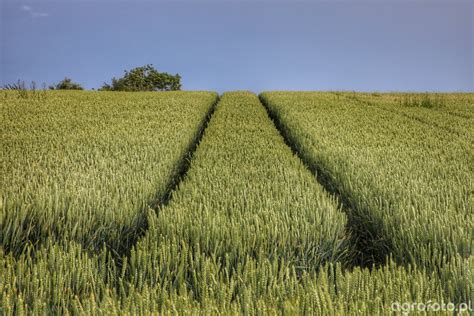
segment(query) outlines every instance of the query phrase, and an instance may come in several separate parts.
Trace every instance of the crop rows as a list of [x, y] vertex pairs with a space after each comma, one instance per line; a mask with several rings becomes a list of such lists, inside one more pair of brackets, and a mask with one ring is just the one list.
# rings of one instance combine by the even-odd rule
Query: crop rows
[[129, 248], [145, 226], [148, 208], [164, 197], [172, 181], [179, 172], [180, 164], [198, 134], [207, 114], [217, 99], [217, 94], [201, 92], [156, 94], [150, 93], [139, 94], [87, 93], [80, 92], [60, 93], [50, 92], [47, 101], [42, 102], [16, 98], [12, 95], [5, 97], [0, 104], [2, 119], [0, 130], [2, 150], [0, 154], [1, 165], [0, 198], [0, 245], [7, 251], [19, 254], [27, 243], [39, 244], [51, 239], [58, 241], [76, 240], [87, 249], [99, 249], [104, 243], [113, 251], [121, 253]]
[[184, 179], [173, 193], [170, 203], [160, 209], [156, 217], [153, 211], [148, 214], [149, 226], [145, 236], [117, 264], [111, 251], [103, 247], [94, 253], [86, 252], [81, 244], [73, 241], [58, 244], [49, 238], [35, 249], [28, 245], [18, 257], [0, 250], [0, 300], [3, 314], [28, 312], [34, 314], [145, 314], [149, 313], [210, 314], [254, 314], [271, 313], [332, 315], [337, 314], [362, 314], [373, 315], [389, 312], [392, 302], [450, 302], [459, 295], [458, 288], [444, 285], [459, 282], [457, 272], [464, 262], [452, 261], [447, 272], [440, 274], [412, 265], [401, 267], [390, 261], [384, 266], [370, 270], [356, 267], [349, 269], [351, 248], [346, 216], [337, 206], [337, 201], [327, 193], [285, 143], [255, 95], [245, 92], [235, 92], [223, 96], [195, 153]]
[[[457, 276], [445, 285], [456, 289], [458, 302], [472, 299], [474, 262], [473, 257], [474, 233], [473, 199], [472, 193], [474, 168], [473, 147], [463, 139], [440, 128], [370, 105], [329, 93], [263, 93], [262, 99], [291, 142], [309, 165], [316, 166], [320, 173], [324, 174], [330, 185], [336, 188], [352, 208], [352, 221], [358, 224], [358, 234], [362, 237], [366, 251], [377, 257], [372, 259], [381, 261], [390, 255], [397, 263], [417, 263], [430, 271], [447, 272]], [[446, 268], [452, 261], [461, 262], [457, 269]], [[466, 129], [466, 138], [473, 140], [472, 127]]]
[[[288, 314], [337, 315], [376, 315], [389, 313], [393, 303], [414, 302], [452, 302], [456, 292], [445, 292], [442, 284], [453, 280], [439, 278], [415, 267], [398, 267], [392, 262], [383, 267], [372, 270], [356, 268], [351, 271], [344, 270], [341, 264], [326, 264], [321, 266], [318, 273], [299, 273], [291, 266], [278, 261], [248, 259], [245, 265], [232, 273], [201, 252], [169, 253], [166, 249], [160, 252], [173, 255], [160, 260], [167, 261], [177, 260], [174, 270], [168, 270], [169, 265], [155, 264], [162, 274], [160, 284], [149, 275], [144, 283], [140, 285], [142, 274], [129, 276], [128, 268], [118, 270], [105, 250], [98, 255], [91, 256], [77, 245], [71, 244], [66, 249], [46, 243], [36, 253], [36, 259], [26, 252], [18, 259], [0, 253], [0, 313], [5, 315], [29, 313], [35, 315], [53, 314], [94, 315], [181, 314], [250, 315], [283, 313]], [[187, 283], [177, 277], [179, 266], [192, 271], [193, 283]], [[132, 254], [131, 266], [136, 266], [137, 256]], [[200, 289], [189, 289], [194, 285]], [[144, 266], [152, 262], [142, 262]]]
[[192, 166], [178, 190], [174, 192], [170, 206], [161, 211], [151, 237], [147, 237], [145, 257], [152, 254], [161, 243], [180, 247], [184, 240], [186, 249], [199, 249], [230, 269], [236, 269], [250, 257], [257, 259], [279, 259], [293, 264], [301, 269], [313, 269], [325, 261], [334, 261], [342, 255], [345, 238], [345, 215], [337, 210], [337, 204], [314, 179], [311, 174], [285, 144], [255, 95], [243, 92], [224, 94], [192, 162]]

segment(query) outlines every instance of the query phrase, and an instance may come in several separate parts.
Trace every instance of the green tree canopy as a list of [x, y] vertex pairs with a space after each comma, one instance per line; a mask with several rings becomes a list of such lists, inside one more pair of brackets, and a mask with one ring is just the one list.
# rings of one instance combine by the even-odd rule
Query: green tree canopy
[[72, 79], [65, 77], [64, 79], [57, 84], [49, 87], [52, 90], [83, 90], [83, 87], [79, 84], [72, 81]]
[[164, 72], [159, 72], [150, 64], [146, 65], [141, 67], [137, 67], [129, 71], [125, 71], [124, 77], [118, 79], [112, 78], [111, 84], [106, 83], [98, 90], [107, 91], [162, 91], [181, 90], [181, 77], [178, 73], [174, 76]]

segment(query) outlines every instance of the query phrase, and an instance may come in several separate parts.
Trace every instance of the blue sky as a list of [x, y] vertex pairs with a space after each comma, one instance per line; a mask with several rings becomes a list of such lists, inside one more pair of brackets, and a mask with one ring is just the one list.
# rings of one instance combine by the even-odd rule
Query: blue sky
[[161, 71], [181, 74], [184, 89], [224, 91], [242, 89], [258, 92], [266, 90], [345, 90], [368, 91], [474, 91], [474, 1], [453, 0], [447, 1], [356, 1], [201, 1], [83, 1], [73, 0], [51, 1], [34, 0], [24, 1], [1, 0], [1, 26], [0, 84], [10, 83], [19, 79], [50, 84], [67, 76], [89, 89], [101, 87], [102, 83], [123, 74], [123, 70], [150, 63]]

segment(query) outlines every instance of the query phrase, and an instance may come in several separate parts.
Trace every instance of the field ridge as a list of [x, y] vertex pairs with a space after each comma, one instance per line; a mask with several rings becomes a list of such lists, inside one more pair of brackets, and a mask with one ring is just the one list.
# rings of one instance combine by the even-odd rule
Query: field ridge
[[[341, 93], [335, 93], [336, 95], [341, 96], [350, 101], [355, 101], [363, 105], [371, 106], [376, 108], [408, 119], [432, 127], [454, 134], [453, 136], [460, 137], [466, 142], [472, 145], [472, 140], [462, 131], [456, 129], [451, 126], [442, 125], [434, 120], [427, 119], [427, 118], [420, 115], [418, 116], [412, 113], [407, 113], [402, 110], [404, 109], [398, 109], [394, 106], [385, 106], [380, 103], [382, 102], [377, 102], [370, 100], [362, 99], [361, 95], [352, 95]], [[466, 120], [471, 120], [472, 117], [453, 112], [448, 109], [443, 109], [443, 114], [449, 114], [454, 118]], [[423, 108], [418, 108], [427, 111], [437, 111], [431, 109]]]

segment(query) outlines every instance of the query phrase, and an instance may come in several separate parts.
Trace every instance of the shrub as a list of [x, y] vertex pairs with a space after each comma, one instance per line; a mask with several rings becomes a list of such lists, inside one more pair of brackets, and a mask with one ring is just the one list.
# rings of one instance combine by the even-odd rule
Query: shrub
[[49, 89], [54, 90], [83, 90], [83, 87], [79, 84], [72, 81], [72, 79], [65, 77], [64, 79], [57, 84], [49, 87]]
[[112, 77], [112, 83], [110, 84], [105, 83], [99, 90], [106, 91], [164, 91], [181, 90], [181, 82], [180, 84], [181, 77], [178, 73], [174, 76], [164, 72], [159, 72], [150, 64], [144, 66], [135, 68], [129, 71], [125, 71], [124, 77], [117, 79]]

